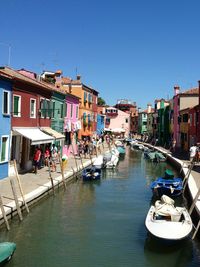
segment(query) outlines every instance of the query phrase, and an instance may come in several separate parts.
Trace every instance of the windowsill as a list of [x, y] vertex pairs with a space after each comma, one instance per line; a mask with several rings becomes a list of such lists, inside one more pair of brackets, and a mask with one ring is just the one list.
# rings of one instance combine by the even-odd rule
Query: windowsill
[[3, 113], [1, 114], [5, 117], [10, 117], [10, 114], [7, 114]]
[[4, 160], [6, 161], [0, 161], [0, 165], [6, 163], [8, 163], [8, 160]]

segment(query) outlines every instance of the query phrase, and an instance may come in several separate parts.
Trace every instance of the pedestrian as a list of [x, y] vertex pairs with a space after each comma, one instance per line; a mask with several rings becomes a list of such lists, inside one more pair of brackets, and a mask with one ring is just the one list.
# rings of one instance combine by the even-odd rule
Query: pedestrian
[[197, 145], [195, 144], [191, 146], [189, 151], [190, 153], [190, 160], [191, 164], [193, 161], [194, 163], [196, 159], [197, 149]]
[[56, 171], [56, 164], [58, 159], [58, 155], [56, 149], [54, 149], [51, 154], [51, 164], [52, 172]]
[[173, 139], [172, 144], [172, 152], [174, 153], [176, 149], [176, 139]]
[[44, 156], [44, 165], [47, 166], [48, 166], [50, 158], [50, 151], [49, 146], [46, 146]]
[[39, 167], [41, 155], [41, 151], [38, 146], [37, 148], [36, 146], [33, 158], [33, 161], [34, 171], [33, 171], [36, 175]]

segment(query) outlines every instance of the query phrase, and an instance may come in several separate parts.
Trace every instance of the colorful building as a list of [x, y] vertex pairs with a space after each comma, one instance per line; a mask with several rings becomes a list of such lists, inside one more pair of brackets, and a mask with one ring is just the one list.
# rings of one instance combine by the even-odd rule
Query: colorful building
[[186, 108], [190, 108], [195, 106], [198, 105], [199, 99], [199, 88], [193, 88], [183, 92], [180, 92], [180, 88], [179, 86], [175, 86], [174, 88], [173, 107], [173, 118], [172, 116], [173, 123], [172, 121], [173, 127], [173, 134], [172, 139], [175, 139], [176, 141], [176, 145], [179, 149], [181, 146], [180, 126], [180, 120], [179, 115], [180, 117], [180, 111], [186, 109]]
[[136, 102], [131, 101], [126, 99], [119, 99], [121, 100], [117, 100], [117, 105], [116, 103], [115, 108], [119, 109], [120, 110], [129, 114], [130, 114], [130, 134], [136, 134], [138, 130], [138, 112]]
[[118, 133], [124, 133], [122, 134], [126, 137], [128, 137], [130, 133], [130, 114], [129, 114], [118, 109], [114, 107], [108, 106], [109, 107], [105, 107], [104, 110], [103, 114], [107, 115], [106, 116], [105, 127], [106, 128], [117, 134]]
[[[12, 139], [11, 160], [16, 159], [17, 165], [19, 169], [28, 170], [32, 168], [32, 162], [35, 146], [40, 146], [43, 151], [47, 144], [49, 145], [61, 136], [56, 131], [56, 137], [52, 131], [49, 135], [42, 130], [45, 129], [51, 129], [52, 105], [51, 99], [53, 91], [51, 86], [41, 81], [37, 75], [24, 70], [20, 71], [16, 71], [5, 66], [1, 71], [2, 73], [10, 75], [13, 79], [12, 102], [12, 116], [11, 120], [12, 130]], [[11, 173], [13, 169], [11, 165]]]
[[12, 77], [1, 72], [1, 69], [0, 72], [0, 104], [1, 108], [0, 117], [0, 179], [2, 179], [8, 177], [9, 173], [10, 148], [11, 138], [11, 115], [12, 117], [11, 108], [12, 86]]

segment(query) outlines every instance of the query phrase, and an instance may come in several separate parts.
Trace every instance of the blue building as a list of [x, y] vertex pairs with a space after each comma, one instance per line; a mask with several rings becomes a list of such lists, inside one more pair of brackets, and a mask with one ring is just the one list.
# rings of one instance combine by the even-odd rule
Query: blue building
[[10, 77], [6, 75], [0, 73], [0, 108], [1, 106], [0, 115], [0, 179], [2, 179], [9, 176], [8, 175], [10, 154], [11, 134], [11, 98], [12, 82]]
[[100, 134], [98, 135], [102, 134], [105, 127], [105, 115], [99, 114], [97, 114], [97, 128], [96, 130], [97, 134]]

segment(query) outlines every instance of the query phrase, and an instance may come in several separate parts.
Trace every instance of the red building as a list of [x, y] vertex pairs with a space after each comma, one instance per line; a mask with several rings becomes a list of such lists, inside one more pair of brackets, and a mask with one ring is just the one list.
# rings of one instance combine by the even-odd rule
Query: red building
[[46, 134], [39, 128], [46, 127], [51, 127], [51, 99], [53, 88], [45, 83], [38, 80], [37, 76], [30, 72], [26, 72], [23, 70], [21, 74], [20, 71], [16, 71], [7, 67], [5, 67], [0, 69], [0, 72], [11, 76], [13, 80], [12, 116], [11, 120], [12, 132], [12, 141], [11, 160], [16, 159], [18, 166], [22, 169], [28, 169], [32, 168], [32, 160], [34, 152], [35, 146], [40, 145], [42, 149], [46, 144], [50, 144], [55, 138], [50, 135]]

